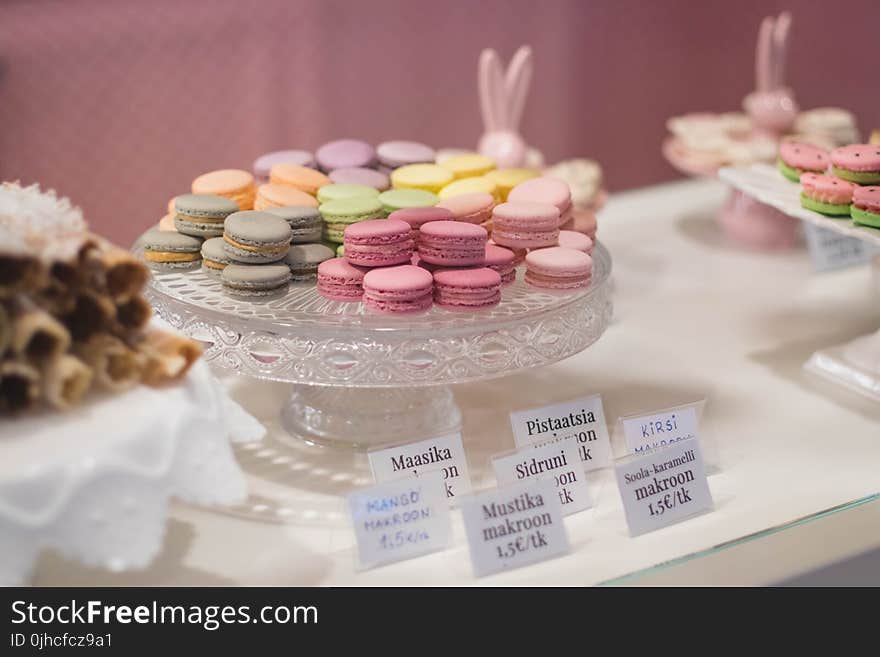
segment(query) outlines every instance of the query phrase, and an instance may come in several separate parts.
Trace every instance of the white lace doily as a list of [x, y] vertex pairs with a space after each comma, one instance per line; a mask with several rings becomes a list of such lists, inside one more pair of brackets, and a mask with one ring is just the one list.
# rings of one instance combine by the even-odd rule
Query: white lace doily
[[144, 568], [157, 555], [163, 541], [169, 497], [201, 505], [238, 504], [246, 498], [245, 479], [234, 458], [230, 442], [261, 439], [266, 430], [227, 396], [204, 362], [198, 362], [180, 385], [160, 390], [140, 386], [124, 394], [93, 398], [85, 405], [67, 414], [49, 413], [3, 421], [0, 425], [0, 585], [25, 584], [40, 552], [51, 547], [67, 557], [114, 570]]

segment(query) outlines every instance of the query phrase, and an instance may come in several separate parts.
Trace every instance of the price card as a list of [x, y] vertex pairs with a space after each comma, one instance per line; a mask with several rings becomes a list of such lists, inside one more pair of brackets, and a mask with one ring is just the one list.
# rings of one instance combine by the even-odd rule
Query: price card
[[530, 478], [545, 478], [554, 482], [556, 493], [562, 507], [562, 515], [569, 515], [592, 507], [585, 474], [578, 458], [577, 447], [573, 439], [569, 438], [562, 442], [553, 442], [539, 447], [527, 448], [511, 453], [493, 457], [492, 463], [499, 487], [509, 485]]
[[698, 438], [698, 426], [699, 420], [696, 405], [688, 405], [649, 414], [621, 418], [626, 445], [629, 452], [635, 454], [664, 447], [678, 441]]
[[474, 574], [479, 577], [509, 569], [516, 568], [565, 554], [569, 549], [568, 537], [562, 518], [562, 512], [553, 481], [544, 479], [535, 479], [479, 494], [461, 498], [461, 508], [468, 540]]
[[460, 432], [405, 444], [368, 451], [368, 457], [374, 477], [377, 482], [389, 481], [438, 470], [442, 475], [446, 497], [451, 501], [458, 495], [468, 494], [473, 490]]
[[615, 467], [616, 478], [630, 532], [634, 536], [649, 532], [711, 509], [713, 505], [699, 443], [695, 438], [679, 441], [665, 448], [626, 458]]
[[516, 445], [520, 447], [539, 445], [571, 438], [575, 441], [579, 458], [585, 472], [609, 466], [611, 458], [610, 442], [600, 394], [533, 409], [516, 411], [509, 415]]
[[817, 272], [827, 272], [867, 264], [875, 254], [880, 253], [880, 248], [863, 240], [845, 235], [811, 224], [805, 224], [805, 232], [813, 270]]
[[347, 496], [357, 541], [359, 566], [364, 569], [410, 558], [445, 549], [450, 541], [450, 515], [441, 472], [435, 471], [420, 476], [381, 484], [352, 492]]

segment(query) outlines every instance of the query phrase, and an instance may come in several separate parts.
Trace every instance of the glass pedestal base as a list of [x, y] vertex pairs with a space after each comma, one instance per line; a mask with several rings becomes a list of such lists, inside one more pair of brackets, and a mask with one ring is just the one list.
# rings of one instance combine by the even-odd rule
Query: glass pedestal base
[[800, 243], [800, 221], [735, 189], [733, 189], [718, 218], [726, 236], [734, 242], [749, 248], [773, 251], [793, 248]]
[[342, 447], [361, 451], [385, 444], [404, 442], [460, 431], [462, 422], [461, 413], [449, 388], [445, 386], [414, 388], [386, 388], [364, 389], [297, 385], [281, 413], [281, 424], [292, 439], [315, 445]]

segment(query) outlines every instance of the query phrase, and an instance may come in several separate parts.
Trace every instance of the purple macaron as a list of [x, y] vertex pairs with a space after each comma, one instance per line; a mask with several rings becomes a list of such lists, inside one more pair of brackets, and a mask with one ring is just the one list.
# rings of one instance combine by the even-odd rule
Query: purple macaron
[[332, 182], [336, 184], [352, 184], [365, 185], [374, 188], [381, 192], [390, 189], [390, 181], [387, 175], [377, 170], [363, 167], [349, 167], [336, 169], [329, 173], [329, 177]]
[[336, 169], [358, 167], [373, 168], [376, 164], [376, 153], [374, 148], [369, 144], [363, 141], [355, 139], [341, 139], [326, 143], [316, 151], [315, 156], [319, 168], [326, 173], [332, 172]]
[[436, 156], [434, 149], [420, 142], [398, 140], [385, 142], [379, 145], [376, 150], [378, 161], [382, 168], [393, 169], [410, 164], [425, 163], [433, 163]]

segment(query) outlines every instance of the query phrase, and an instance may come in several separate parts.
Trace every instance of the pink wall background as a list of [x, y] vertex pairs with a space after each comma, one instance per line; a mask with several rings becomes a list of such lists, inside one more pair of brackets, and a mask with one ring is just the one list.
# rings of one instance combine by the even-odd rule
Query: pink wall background
[[840, 0], [830, 3], [807, 0], [530, 0], [435, 0], [210, 0], [4, 0], [0, 2], [0, 179], [39, 181], [74, 199], [97, 229], [126, 244], [159, 219], [170, 196], [186, 191], [196, 174], [215, 168], [248, 166], [260, 153], [286, 147], [312, 148], [333, 137], [359, 136], [374, 142], [392, 138], [415, 138], [437, 146], [472, 146], [482, 132], [475, 91], [477, 54], [492, 45], [507, 59], [519, 44], [530, 43], [535, 48], [536, 74], [523, 125], [524, 135], [552, 160], [587, 155], [602, 162], [611, 189], [631, 188], [677, 177], [659, 154], [666, 117], [692, 110], [734, 110], [752, 86], [754, 45], [760, 18], [788, 7], [795, 14], [788, 76], [804, 108], [833, 104], [853, 109], [863, 129], [880, 126], [880, 84], [878, 80], [880, 5], [876, 0]]

